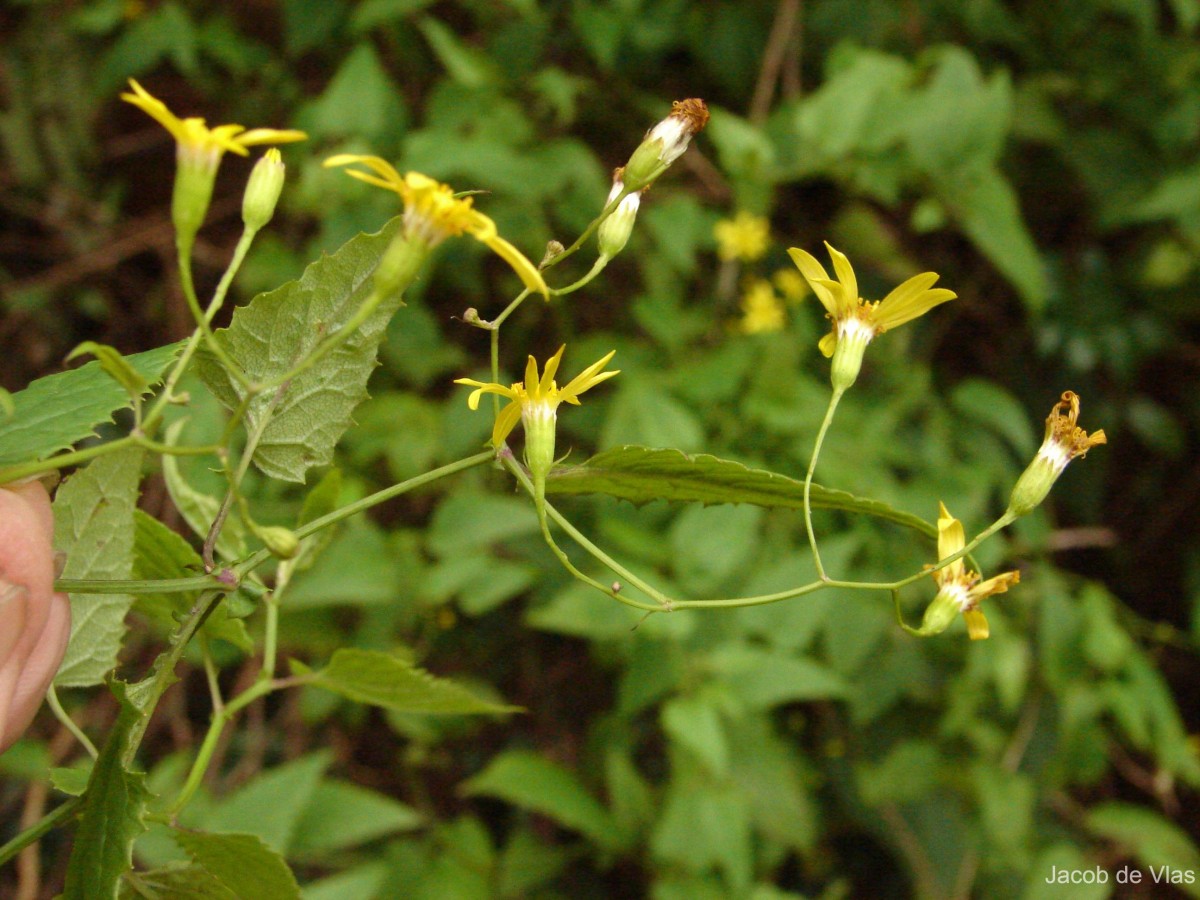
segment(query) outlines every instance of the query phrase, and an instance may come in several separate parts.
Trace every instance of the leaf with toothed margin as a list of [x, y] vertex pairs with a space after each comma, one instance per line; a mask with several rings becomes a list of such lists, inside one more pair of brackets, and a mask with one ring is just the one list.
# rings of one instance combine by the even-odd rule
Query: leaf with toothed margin
[[[69, 449], [82, 440], [95, 436], [97, 426], [112, 422], [115, 411], [131, 407], [131, 398], [126, 388], [103, 369], [100, 362], [92, 361], [78, 368], [37, 379], [22, 391], [9, 395], [13, 410], [10, 416], [0, 416], [0, 466], [43, 459], [59, 451]], [[178, 343], [122, 358], [131, 373], [149, 385], [157, 383], [180, 350], [182, 343]]]
[[[300, 279], [258, 296], [235, 312], [229, 327], [215, 332], [225, 351], [254, 383], [269, 382], [286, 374], [328, 336], [340, 329], [372, 294], [374, 270], [398, 228], [398, 217], [376, 234], [356, 236], [331, 255], [327, 255], [308, 266]], [[387, 297], [352, 337], [276, 391], [266, 391], [250, 402], [244, 423], [250, 433], [263, 429], [252, 461], [267, 476], [302, 483], [308, 469], [330, 463], [335, 445], [352, 421], [353, 409], [367, 397], [366, 383], [377, 362], [377, 352], [391, 317], [402, 304], [399, 294]], [[246, 391], [208, 351], [197, 353], [198, 374], [225, 407], [232, 409], [241, 404]]]
[[[547, 477], [546, 494], [604, 494], [640, 504], [658, 499], [709, 504], [749, 504], [765, 507], [804, 509], [804, 481], [705, 454], [687, 454], [675, 449], [654, 449], [631, 444], [603, 451], [581, 464], [556, 466]], [[837, 510], [873, 516], [913, 529], [931, 538], [937, 535], [936, 527], [917, 516], [896, 509], [884, 503], [812, 484], [809, 495], [812, 508]]]

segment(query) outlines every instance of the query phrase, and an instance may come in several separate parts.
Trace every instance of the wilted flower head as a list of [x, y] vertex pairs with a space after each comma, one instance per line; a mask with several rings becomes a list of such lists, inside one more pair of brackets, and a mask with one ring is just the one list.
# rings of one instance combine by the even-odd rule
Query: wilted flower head
[[1015, 485], [1010, 498], [1009, 513], [1015, 516], [1025, 515], [1042, 502], [1057, 479], [1072, 460], [1083, 456], [1093, 447], [1108, 442], [1103, 428], [1090, 435], [1077, 425], [1081, 405], [1079, 395], [1067, 390], [1051, 410], [1046, 422], [1043, 442], [1037, 454]]
[[709, 112], [703, 99], [692, 98], [673, 102], [671, 114], [651, 128], [626, 165], [625, 182], [639, 188], [649, 184], [686, 151], [692, 136], [704, 129], [709, 119]]
[[39, 482], [0, 487], [0, 752], [18, 739], [34, 717], [64, 655], [70, 631], [70, 608], [67, 596], [53, 591], [55, 567], [52, 545], [53, 521], [48, 494]]
[[473, 197], [458, 197], [450, 187], [420, 173], [410, 172], [402, 175], [389, 163], [377, 156], [342, 154], [325, 159], [324, 166], [333, 167], [360, 164], [371, 170], [346, 169], [347, 175], [396, 193], [404, 203], [404, 236], [431, 249], [448, 237], [467, 234], [484, 244], [509, 264], [527, 287], [548, 297], [548, 289], [539, 271], [518, 249], [498, 235], [494, 221], [473, 208]]

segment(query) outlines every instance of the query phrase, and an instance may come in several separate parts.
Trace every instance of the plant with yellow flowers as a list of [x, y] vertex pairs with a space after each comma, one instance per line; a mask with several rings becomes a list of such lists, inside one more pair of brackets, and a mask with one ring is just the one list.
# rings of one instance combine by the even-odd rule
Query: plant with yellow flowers
[[[380, 651], [343, 648], [317, 670], [294, 662], [289, 676], [278, 676], [278, 613], [295, 575], [312, 565], [338, 522], [437, 481], [482, 466], [502, 469], [535, 508], [544, 543], [571, 576], [642, 614], [752, 607], [793, 600], [831, 588], [892, 594], [901, 627], [919, 638], [940, 634], [962, 617], [971, 640], [990, 636], [981, 603], [1018, 585], [1016, 569], [985, 579], [970, 555], [980, 543], [1041, 503], [1068, 463], [1106, 440], [1079, 428], [1080, 399], [1068, 390], [1049, 413], [1043, 446], [1013, 490], [1007, 511], [973, 539], [942, 504], [935, 525], [885, 504], [814, 484], [818, 458], [842, 397], [856, 384], [873, 340], [957, 297], [932, 271], [911, 275], [877, 301], [863, 299], [850, 259], [827, 243], [834, 276], [804, 248], [788, 250], [796, 269], [747, 279], [738, 330], [757, 342], [784, 341], [811, 291], [831, 324], [817, 348], [830, 362], [831, 395], [802, 480], [708, 455], [626, 445], [571, 464], [558, 456], [558, 412], [617, 375], [611, 350], [559, 386], [564, 345], [544, 360], [525, 351], [523, 380], [506, 380], [500, 337], [509, 318], [580, 292], [628, 245], [648, 189], [685, 153], [710, 116], [702, 99], [678, 100], [615, 172], [607, 198], [596, 196], [596, 216], [570, 244], [552, 241], [544, 254], [528, 255], [500, 234], [485, 197], [369, 154], [335, 153], [323, 165], [395, 195], [397, 215], [376, 234], [360, 235], [308, 267], [303, 276], [236, 308], [226, 327], [213, 327], [256, 236], [271, 223], [287, 177], [279, 146], [306, 138], [300, 130], [207, 125], [202, 117], [179, 117], [133, 79], [124, 98], [164, 127], [177, 146], [172, 211], [181, 287], [194, 321], [183, 342], [130, 356], [89, 340], [71, 354], [95, 356], [97, 364], [57, 375], [10, 397], [0, 393], [0, 500], [11, 501], [11, 521], [0, 522], [0, 618], [10, 626], [0, 637], [0, 744], [13, 744], [49, 690], [50, 706], [96, 761], [48, 826], [32, 825], [0, 850], [5, 861], [58, 821], [78, 818], [76, 856], [66, 877], [66, 897], [116, 896], [132, 864], [131, 843], [147, 818], [170, 830], [197, 870], [223, 866], [254, 874], [253, 896], [298, 896], [294, 880], [276, 851], [243, 835], [214, 839], [177, 824], [206, 781], [227, 730], [249, 704], [280, 691], [308, 685], [397, 712], [509, 713], [513, 708], [455, 684], [432, 679], [409, 659]], [[485, 378], [457, 377], [470, 411], [492, 396], [490, 439], [471, 454], [342, 504], [337, 474], [327, 474], [309, 493], [293, 525], [280, 524], [247, 488], [249, 473], [294, 487], [331, 462], [375, 367], [389, 323], [443, 244], [463, 236], [485, 246], [516, 274], [520, 289], [504, 304], [473, 298], [460, 323], [487, 335], [491, 370]], [[655, 500], [774, 505], [803, 521], [817, 578], [770, 593], [741, 596], [691, 596], [655, 583], [649, 566], [630, 567], [594, 541], [553, 503], [557, 495], [601, 493], [639, 503]], [[823, 564], [812, 509], [878, 516], [918, 532], [932, 562], [925, 568], [883, 583], [834, 578]], [[186, 652], [202, 660], [213, 699], [211, 725], [166, 796], [152, 800], [135, 762], [153, 715]], [[243, 233], [212, 295], [202, 298], [192, 278], [193, 255], [223, 158], [271, 145], [248, 173], [242, 199]], [[133, 596], [151, 597], [142, 612], [169, 631], [165, 646], [146, 672], [114, 674]], [[767, 260], [772, 251], [769, 220], [743, 211], [717, 225], [718, 254], [728, 268]], [[49, 679], [56, 668], [58, 688], [109, 689], [121, 713], [100, 747], [62, 710]], [[143, 472], [155, 467], [197, 546], [136, 508]], [[262, 668], [249, 680], [221, 679], [213, 642], [221, 640], [250, 654], [259, 647]], [[905, 623], [899, 592], [931, 575], [936, 591], [919, 627]], [[179, 461], [196, 456], [222, 479], [221, 494], [212, 496], [190, 483]], [[221, 423], [204, 439], [190, 439], [188, 410], [213, 419], [210, 407], [222, 409]], [[77, 470], [59, 489], [53, 510], [37, 478]], [[585, 274], [559, 278], [556, 268], [580, 253], [594, 254]], [[95, 436], [119, 412], [129, 427]], [[139, 895], [159, 892], [155, 879], [135, 880]], [[120, 825], [121, 846], [106, 844], [113, 823]], [[218, 884], [203, 895], [243, 894]], [[66, 593], [76, 614], [69, 641]], [[239, 616], [260, 617], [252, 633]], [[523, 305], [535, 293], [547, 304]]]

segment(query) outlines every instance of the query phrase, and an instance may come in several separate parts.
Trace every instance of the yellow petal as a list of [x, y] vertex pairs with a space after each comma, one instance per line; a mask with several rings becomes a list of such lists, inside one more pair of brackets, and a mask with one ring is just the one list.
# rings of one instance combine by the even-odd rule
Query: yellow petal
[[819, 261], [810, 254], [799, 248], [790, 248], [788, 252], [790, 257], [812, 288], [815, 294], [830, 315], [837, 313], [838, 305], [835, 294], [826, 286], [830, 281], [828, 274]]
[[558, 350], [546, 363], [544, 367], [543, 372], [538, 388], [539, 396], [544, 397], [549, 397], [554, 387], [554, 380], [562, 358], [565, 348], [565, 343]]
[[536, 394], [540, 386], [540, 382], [538, 374], [537, 362], [533, 356], [529, 355], [527, 358], [527, 363], [523, 383], [527, 392], [531, 394]]
[[601, 371], [615, 355], [615, 349], [574, 377], [560, 393], [561, 400], [579, 406], [578, 396], [597, 384], [620, 373], [620, 369], [605, 372]]
[[859, 298], [858, 288], [855, 274], [847, 257], [827, 242], [824, 243], [830, 254], [838, 280], [841, 284], [844, 292], [843, 301], [848, 304], [856, 305]]
[[492, 443], [493, 447], [499, 447], [515, 427], [521, 416], [521, 404], [515, 399], [502, 409], [498, 415], [493, 428]]
[[291, 129], [282, 130], [265, 128], [259, 128], [247, 131], [238, 137], [237, 141], [244, 146], [251, 146], [255, 145], [287, 143], [306, 140], [308, 135], [302, 131]]
[[494, 252], [508, 263], [526, 287], [542, 294], [545, 299], [549, 300], [548, 288], [537, 268], [513, 245], [497, 235], [493, 235], [485, 237], [476, 236]]
[[985, 616], [980, 610], [972, 609], [964, 612], [964, 617], [967, 627], [969, 636], [971, 640], [975, 640], [988, 639], [990, 632], [989, 627]]
[[140, 108], [167, 129], [177, 141], [182, 140], [185, 136], [181, 120], [170, 111], [163, 102], [156, 98], [147, 91], [135, 80], [131, 78], [129, 83], [135, 93], [122, 93], [120, 98]]
[[[942, 503], [939, 503], [938, 534], [938, 556], [940, 560], [961, 551], [965, 545], [965, 535], [961, 522], [953, 517]], [[962, 577], [964, 566], [961, 558], [934, 573], [935, 580], [940, 584]]]
[[350, 154], [339, 154], [328, 158], [323, 162], [323, 167], [337, 167], [355, 164], [359, 164], [369, 167], [379, 178], [377, 180], [364, 173], [348, 169], [348, 174], [368, 182], [400, 193], [405, 183], [404, 179], [390, 163], [378, 156]]
[[875, 324], [882, 330], [896, 327], [923, 315], [935, 306], [957, 297], [954, 292], [943, 288], [930, 289], [939, 277], [936, 273], [928, 272], [911, 277], [888, 294], [876, 308], [873, 316]]
[[820, 340], [818, 346], [821, 353], [827, 358], [832, 357], [836, 349], [837, 339], [836, 331], [831, 331]]
[[1010, 586], [1020, 582], [1020, 572], [1014, 570], [995, 576], [976, 585], [970, 591], [970, 596], [977, 602], [989, 596], [1006, 592]]

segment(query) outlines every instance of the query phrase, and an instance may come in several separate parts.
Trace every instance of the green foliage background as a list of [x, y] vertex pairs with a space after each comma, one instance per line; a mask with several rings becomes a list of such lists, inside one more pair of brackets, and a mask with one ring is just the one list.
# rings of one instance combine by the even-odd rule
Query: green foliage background
[[[675, 98], [705, 97], [714, 119], [686, 156], [647, 194], [631, 244], [592, 287], [546, 308], [529, 304], [505, 330], [503, 367], [516, 379], [527, 352], [544, 359], [565, 340], [569, 375], [614, 347], [622, 374], [561, 418], [559, 444], [574, 460], [626, 443], [704, 451], [801, 478], [828, 392], [827, 365], [814, 348], [824, 324], [811, 297], [790, 310], [784, 332], [747, 336], [736, 331], [741, 280], [791, 267], [784, 250], [829, 240], [854, 259], [865, 296], [877, 297], [912, 272], [934, 269], [961, 298], [871, 347], [864, 376], [843, 403], [821, 461], [820, 482], [933, 518], [941, 498], [973, 533], [994, 518], [1040, 439], [1042, 418], [1066, 388], [1083, 395], [1085, 428], [1105, 428], [1111, 443], [1071, 466], [1046, 505], [977, 555], [988, 572], [1016, 559], [1023, 584], [991, 605], [992, 639], [970, 646], [958, 626], [938, 640], [916, 641], [899, 631], [883, 596], [828, 592], [770, 607], [636, 619], [568, 578], [539, 539], [534, 513], [498, 472], [477, 472], [379, 509], [347, 526], [287, 598], [281, 641], [290, 657], [326, 661], [337, 648], [406, 649], [422, 666], [527, 710], [494, 720], [385, 715], [313, 689], [249, 711], [184, 824], [252, 834], [291, 862], [306, 897], [516, 897], [1065, 896], [1043, 880], [1057, 868], [1170, 867], [1195, 874], [1182, 895], [1200, 896], [1197, 712], [1200, 556], [1197, 552], [1197, 290], [1200, 286], [1200, 3], [820, 0], [759, 4], [673, 0], [262, 2], [25, 2], [3, 9], [3, 387], [16, 391], [89, 338], [131, 353], [178, 339], [188, 320], [170, 274], [170, 137], [115, 96], [132, 75], [181, 115], [308, 130], [311, 142], [285, 151], [290, 175], [281, 210], [234, 287], [242, 300], [298, 276], [306, 263], [394, 215], [394, 198], [319, 167], [330, 152], [370, 152], [483, 195], [477, 202], [532, 259], [551, 237], [569, 242], [602, 207], [609, 176]], [[345, 500], [477, 451], [491, 426], [449, 382], [485, 371], [485, 335], [454, 320], [469, 306], [494, 315], [516, 291], [513, 275], [472, 241], [448, 241], [390, 325], [370, 394], [338, 451]], [[587, 533], [682, 598], [780, 590], [813, 578], [801, 517], [791, 510], [561, 498], [560, 504]], [[932, 547], [901, 528], [818, 512], [827, 568], [850, 578], [893, 578], [932, 560]], [[179, 783], [189, 745], [207, 722], [202, 671], [192, 671], [150, 743], [148, 789]], [[201, 285], [216, 280], [236, 239], [244, 164], [227, 159], [197, 259]], [[771, 217], [772, 249], [747, 270], [717, 260], [711, 226], [740, 208]], [[32, 738], [1, 758], [3, 821], [15, 821], [27, 779], [65, 750]], [[178, 847], [152, 829], [136, 846], [142, 866], [225, 852], [217, 845]], [[101, 733], [117, 716], [111, 697], [65, 694], [69, 706]], [[124, 653], [131, 666], [151, 658], [164, 624], [144, 616]], [[253, 502], [291, 522], [300, 494], [263, 480]], [[233, 644], [218, 643], [230, 682], [257, 669]], [[49, 890], [65, 876], [65, 845], [43, 847]], [[153, 481], [142, 502], [156, 516], [170, 506]], [[193, 429], [214, 418], [197, 383]], [[904, 594], [914, 616], [929, 592]]]

